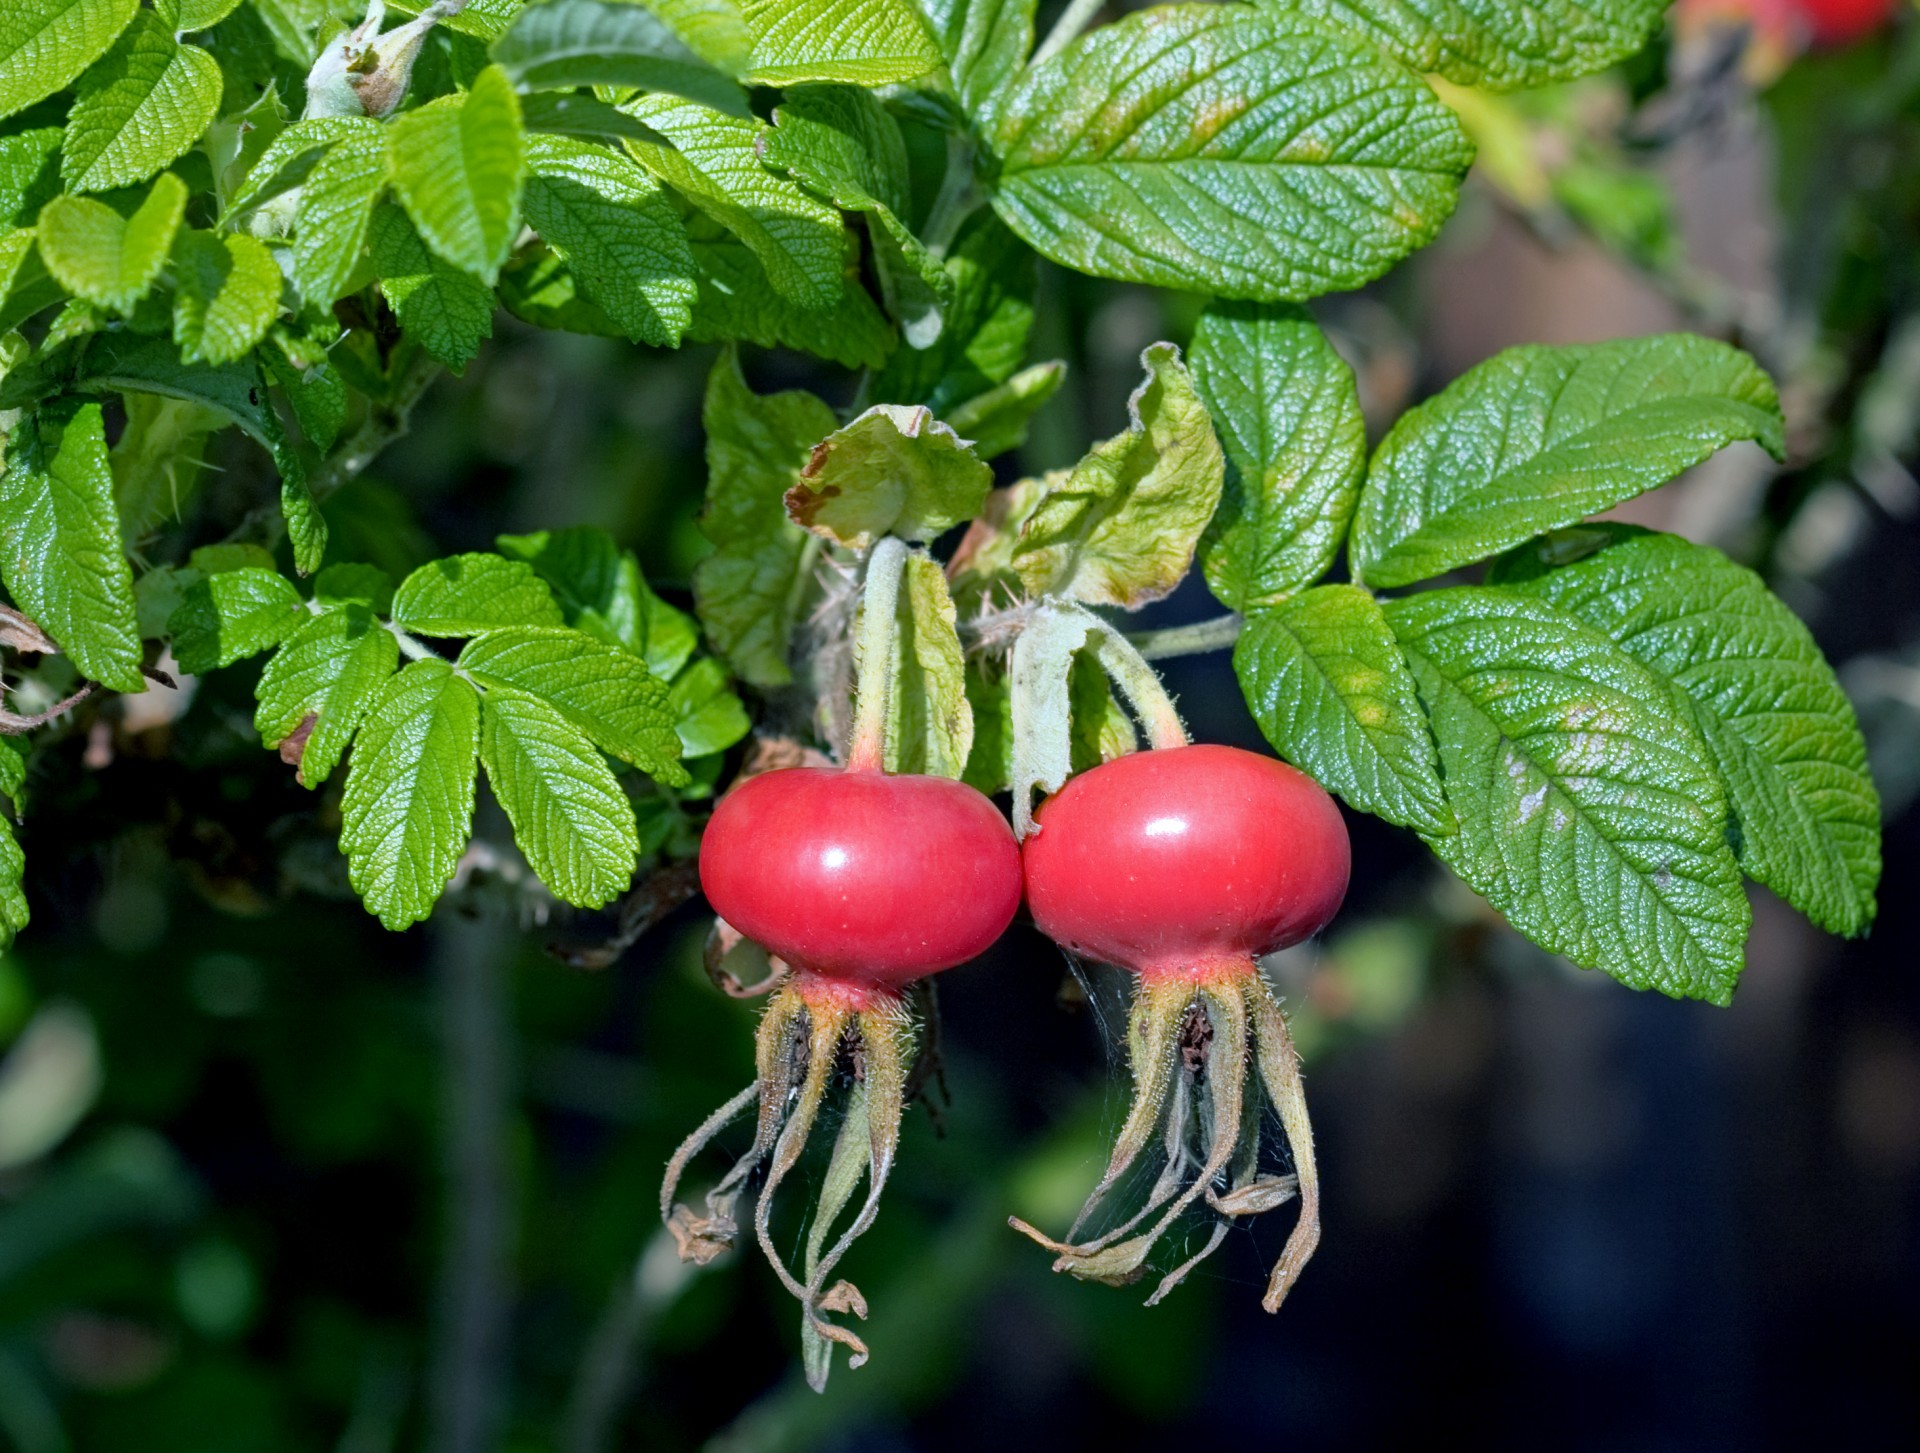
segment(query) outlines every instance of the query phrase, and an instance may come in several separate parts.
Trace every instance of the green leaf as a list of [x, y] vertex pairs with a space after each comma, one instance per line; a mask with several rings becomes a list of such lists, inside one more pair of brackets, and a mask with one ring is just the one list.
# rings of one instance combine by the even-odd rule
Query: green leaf
[[312, 585], [314, 601], [329, 605], [361, 604], [377, 614], [389, 613], [394, 593], [393, 583], [386, 571], [375, 565], [357, 562], [346, 562], [327, 567], [316, 575]]
[[528, 137], [529, 178], [524, 199], [528, 221], [543, 238], [569, 260], [591, 299], [634, 341], [676, 347], [691, 321], [696, 292], [696, 264], [676, 207], [663, 188], [627, 157], [591, 143], [563, 137], [540, 135]]
[[72, 191], [97, 191], [144, 181], [190, 149], [218, 113], [224, 82], [219, 64], [205, 49], [178, 43], [157, 15], [145, 12], [121, 36], [110, 52], [81, 78], [66, 127], [61, 174]]
[[342, 802], [341, 848], [348, 858], [350, 883], [386, 928], [397, 930], [426, 917], [451, 879], [470, 835], [479, 742], [479, 698], [473, 687], [443, 661], [419, 659], [390, 678], [381, 689], [355, 743]]
[[1456, 588], [1422, 593], [1386, 607], [1432, 721], [1456, 833], [1426, 839], [1436, 852], [1527, 937], [1583, 967], [1600, 968], [1632, 986], [1726, 1004], [1739, 974], [1750, 913], [1727, 837], [1727, 802], [1705, 747], [1661, 680], [1601, 634], [1551, 605], [1505, 589]]
[[698, 630], [691, 618], [653, 594], [632, 552], [621, 550], [609, 533], [596, 527], [581, 526], [496, 539], [496, 548], [507, 558], [527, 562], [548, 585], [571, 627], [644, 660], [650, 672], [664, 681], [672, 681], [698, 645]]
[[325, 361], [303, 368], [276, 348], [263, 353], [262, 358], [279, 384], [302, 432], [315, 449], [324, 453], [332, 447], [345, 425], [348, 403], [346, 384], [338, 371]]
[[42, 206], [59, 192], [59, 150], [62, 134], [58, 127], [45, 127], [0, 138], [0, 229], [30, 225]]
[[1736, 855], [1743, 869], [1831, 932], [1858, 934], [1872, 921], [1881, 866], [1879, 805], [1855, 712], [1808, 630], [1760, 578], [1716, 551], [1672, 536], [1615, 527], [1590, 527], [1610, 544], [1561, 569], [1544, 569], [1534, 553], [1526, 575], [1509, 566], [1501, 573], [1514, 587], [1551, 602], [1603, 633], [1674, 686], [1690, 713], [1726, 786], [1737, 826]]
[[1289, 15], [1238, 4], [1151, 7], [1091, 32], [1050, 60], [1023, 73], [993, 115], [993, 147], [1000, 161], [991, 201], [1010, 226], [1049, 259], [1093, 275], [1258, 300], [1299, 300], [1364, 283], [1433, 238], [1453, 207], [1473, 150], [1457, 119], [1418, 79], [1362, 41]]
[[1064, 480], [1048, 488], [1026, 523], [1013, 560], [1030, 593], [1064, 595], [1089, 603], [1134, 608], [1169, 594], [1190, 569], [1196, 544], [1219, 502], [1225, 465], [1211, 422], [1175, 346], [1159, 342], [1141, 355], [1148, 377], [1129, 399], [1130, 430], [1093, 447]]
[[[464, 8], [442, 16], [439, 22], [446, 30], [486, 42], [492, 42], [504, 35], [527, 0], [469, 0]], [[419, 15], [427, 9], [429, 0], [391, 0], [388, 10], [409, 15]]]
[[788, 301], [813, 310], [834, 307], [846, 291], [850, 238], [837, 211], [818, 201], [791, 180], [766, 170], [757, 151], [767, 128], [755, 120], [730, 117], [667, 97], [646, 95], [621, 108], [664, 135], [672, 145], [629, 142], [629, 151], [643, 166], [740, 239], [759, 261], [775, 291]]
[[736, 76], [744, 74], [749, 64], [752, 38], [738, 0], [644, 0], [648, 7], [671, 25], [679, 36], [699, 55], [728, 74]]
[[1451, 833], [1454, 820], [1444, 798], [1434, 745], [1409, 669], [1377, 601], [1356, 586], [1335, 584], [1318, 587], [1249, 616], [1234, 652], [1234, 665], [1252, 713], [1276, 751], [1358, 809], [1430, 836]]
[[899, 617], [893, 645], [886, 760], [887, 771], [961, 778], [973, 745], [974, 725], [966, 690], [964, 653], [957, 635], [955, 606], [939, 563], [917, 552], [908, 557], [897, 609]]
[[667, 688], [635, 656], [570, 629], [524, 626], [495, 631], [475, 638], [462, 651], [458, 665], [486, 687], [501, 685], [540, 697], [605, 751], [669, 785], [684, 786], [691, 780], [679, 763], [681, 750]]
[[1258, 0], [1292, 14], [1324, 20], [1376, 42], [1418, 72], [1435, 72], [1458, 84], [1499, 91], [1525, 89], [1593, 74], [1641, 50], [1658, 28], [1667, 0]]
[[144, 202], [126, 219], [104, 203], [88, 198], [57, 196], [42, 209], [36, 228], [40, 254], [51, 274], [68, 291], [98, 305], [125, 313], [152, 287], [166, 261], [187, 200], [186, 184], [168, 172], [157, 179]]
[[702, 59], [662, 19], [638, 5], [607, 0], [551, 0], [522, 9], [509, 30], [493, 45], [492, 56], [510, 80], [523, 90], [569, 90], [579, 87], [624, 87], [669, 92], [743, 119], [751, 115], [744, 92], [737, 83]]
[[919, 0], [919, 5], [935, 35], [961, 104], [970, 116], [983, 119], [1011, 85], [1033, 50], [1035, 0]]
[[523, 125], [528, 133], [544, 133], [618, 144], [630, 139], [651, 142], [665, 140], [651, 128], [597, 98], [577, 93], [537, 92], [521, 97]]
[[911, 0], [753, 0], [739, 0], [753, 38], [750, 79], [757, 84], [780, 87], [808, 81], [837, 81], [872, 87], [914, 79], [942, 64], [942, 57]]
[[576, 906], [598, 908], [625, 890], [631, 881], [639, 846], [633, 811], [616, 778], [592, 743], [552, 706], [534, 696], [496, 686], [489, 689], [484, 703], [480, 751], [493, 791], [512, 822], [516, 842], [533, 871], [557, 897]]
[[1058, 390], [1065, 378], [1065, 364], [1057, 360], [1031, 366], [999, 385], [954, 407], [946, 420], [956, 433], [972, 441], [973, 450], [980, 459], [990, 459], [1025, 444], [1031, 418]]
[[362, 129], [352, 130], [333, 143], [315, 162], [300, 192], [293, 249], [293, 281], [302, 298], [311, 305], [329, 308], [345, 291], [362, 251], [375, 203], [388, 184], [390, 173], [387, 130], [368, 120]]
[[1403, 415], [1377, 449], [1355, 520], [1351, 550], [1354, 575], [1377, 587], [1403, 586], [1480, 559], [1657, 487], [1731, 443], [1748, 439], [1783, 458], [1783, 421], [1773, 384], [1748, 356], [1722, 343], [1691, 335], [1674, 334], [1565, 348], [1531, 346], [1511, 349], [1468, 372], [1437, 396]]
[[309, 618], [300, 596], [288, 580], [269, 568], [245, 567], [214, 573], [190, 587], [168, 623], [175, 657], [184, 672], [198, 676], [280, 644]]
[[983, 211], [968, 219], [944, 263], [953, 280], [953, 296], [939, 337], [929, 349], [899, 349], [873, 381], [871, 396], [880, 402], [925, 403], [944, 418], [954, 406], [1007, 381], [1024, 362], [1034, 311], [1035, 267], [1033, 253], [994, 216]]
[[319, 117], [303, 118], [291, 123], [273, 139], [249, 169], [243, 185], [235, 192], [223, 220], [232, 220], [303, 184], [327, 150], [336, 142], [348, 137], [362, 137], [372, 150], [376, 141], [381, 171], [384, 178], [384, 129], [369, 117]]
[[16, 735], [9, 735], [0, 739], [0, 795], [9, 798], [17, 808], [26, 782], [27, 762], [31, 749], [27, 739]]
[[[326, 781], [399, 663], [399, 647], [394, 636], [365, 604], [353, 603], [315, 615], [291, 633], [264, 668], [258, 681], [255, 725], [264, 743], [297, 764], [297, 781], [312, 789]], [[330, 570], [369, 568], [347, 566]]]
[[685, 758], [691, 759], [724, 751], [745, 737], [751, 729], [751, 721], [739, 697], [730, 688], [725, 670], [715, 658], [707, 657], [693, 663], [673, 681], [668, 693], [676, 717], [676, 729]]
[[992, 472], [946, 424], [938, 422], [924, 406], [875, 405], [818, 443], [786, 498], [786, 509], [795, 523], [845, 547], [865, 551], [886, 533], [923, 544], [978, 512], [993, 484]]
[[416, 569], [403, 580], [395, 594], [392, 611], [394, 621], [407, 630], [433, 637], [466, 637], [509, 626], [561, 626], [562, 615], [548, 588], [528, 564], [488, 553], [468, 553], [435, 560]]
[[783, 347], [808, 352], [850, 368], [876, 368], [885, 362], [895, 343], [890, 326], [864, 287], [849, 283], [834, 306], [822, 309], [802, 307], [775, 293], [765, 269], [748, 246], [728, 236], [693, 240], [699, 290], [687, 339], [696, 342], [748, 342], [764, 347]]
[[1366, 467], [1366, 428], [1353, 375], [1307, 312], [1295, 306], [1228, 303], [1209, 306], [1196, 329], [1191, 356], [1194, 381], [1219, 433], [1229, 466], [1221, 507], [1200, 549], [1207, 580], [1217, 598], [1234, 610], [1253, 610], [1284, 600], [1323, 576], [1334, 562], [1355, 506]]
[[31, 229], [21, 228], [0, 234], [0, 333], [11, 331], [19, 323], [63, 296], [58, 284], [49, 276], [37, 248], [35, 234]]
[[892, 313], [903, 320], [907, 341], [916, 348], [931, 345], [942, 329], [942, 310], [952, 302], [952, 276], [901, 220], [908, 204], [908, 161], [899, 126], [869, 92], [853, 86], [809, 85], [795, 88], [775, 113], [776, 128], [765, 136], [764, 160], [845, 210], [871, 216], [875, 264]]
[[173, 336], [187, 362], [229, 363], [244, 357], [260, 342], [278, 314], [283, 278], [268, 247], [249, 235], [233, 234], [222, 237], [190, 230], [178, 235], [173, 250], [176, 288], [173, 309]]
[[493, 292], [474, 277], [435, 255], [425, 244], [402, 208], [387, 202], [375, 210], [368, 237], [381, 292], [405, 331], [431, 356], [456, 373], [462, 372], [492, 332]]
[[975, 727], [974, 741], [961, 780], [985, 794], [993, 795], [1010, 790], [1012, 783], [1012, 743], [1011, 694], [1008, 681], [1002, 677], [988, 677], [977, 669], [966, 673], [965, 686], [969, 708]]
[[145, 690], [130, 571], [123, 549], [100, 405], [86, 404], [64, 414], [46, 412], [23, 419], [8, 430], [5, 473], [0, 473], [0, 576], [14, 602], [54, 640], [86, 676], [116, 691], [136, 693]]
[[0, 950], [9, 947], [17, 934], [27, 926], [30, 920], [29, 906], [23, 890], [25, 860], [12, 826], [4, 817], [0, 817]]
[[238, 8], [242, 0], [156, 0], [155, 9], [175, 33], [189, 33], [210, 29]]
[[15, 0], [0, 10], [0, 118], [11, 115], [65, 88], [91, 63], [105, 53], [138, 12], [138, 0]]
[[789, 642], [804, 595], [803, 562], [808, 536], [787, 518], [783, 499], [809, 458], [813, 445], [836, 428], [834, 412], [816, 396], [798, 390], [762, 397], [750, 391], [730, 350], [717, 361], [709, 377], [703, 413], [707, 445], [708, 485], [698, 527], [716, 548], [694, 567], [693, 584], [697, 610], [710, 642], [740, 679], [758, 687], [785, 685], [793, 679], [787, 660]]
[[518, 101], [509, 80], [497, 65], [484, 69], [464, 95], [442, 98], [400, 115], [388, 126], [389, 160], [394, 186], [421, 236], [437, 254], [492, 286], [519, 230], [524, 156], [524, 139]]

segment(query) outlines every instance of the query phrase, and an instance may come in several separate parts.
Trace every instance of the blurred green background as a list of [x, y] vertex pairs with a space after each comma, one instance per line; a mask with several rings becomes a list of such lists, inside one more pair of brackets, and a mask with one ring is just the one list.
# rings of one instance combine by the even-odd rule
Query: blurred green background
[[[1279, 1318], [1257, 1309], [1285, 1225], [1242, 1231], [1167, 1303], [1062, 1279], [1003, 1222], [1010, 1211], [1059, 1229], [1092, 1183], [1125, 1101], [1107, 1030], [1118, 987], [1099, 976], [1071, 992], [1060, 954], [1026, 927], [940, 986], [950, 1106], [913, 1116], [885, 1211], [846, 1266], [871, 1300], [873, 1361], [815, 1397], [798, 1380], [794, 1305], [753, 1255], [683, 1270], [657, 1221], [658, 1174], [678, 1139], [749, 1078], [754, 1006], [715, 993], [699, 966], [705, 909], [690, 903], [597, 971], [550, 951], [605, 941], [612, 919], [556, 916], [510, 869], [483, 865], [422, 929], [386, 935], [346, 891], [332, 789], [315, 801], [253, 734], [250, 667], [199, 680], [184, 708], [130, 699], [39, 753], [26, 826], [35, 925], [0, 963], [0, 1440], [27, 1453], [772, 1449], [1377, 1448], [1453, 1440], [1495, 1449], [1913, 1448], [1920, 1440], [1920, 817], [1920, 45], [1912, 13], [1867, 40], [1757, 75], [1739, 32], [1695, 23], [1617, 76], [1483, 106], [1479, 178], [1439, 244], [1380, 285], [1316, 309], [1358, 371], [1374, 428], [1499, 347], [1693, 327], [1741, 342], [1781, 379], [1793, 440], [1786, 469], [1742, 448], [1636, 506], [1632, 517], [1717, 544], [1758, 567], [1809, 621], [1861, 707], [1889, 817], [1881, 918], [1867, 941], [1832, 942], [1762, 895], [1745, 979], [1730, 1011], [1635, 994], [1528, 948], [1404, 834], [1356, 819], [1354, 892], [1328, 935], [1273, 962], [1306, 1054], [1326, 1192], [1324, 1245]], [[704, 473], [698, 406], [709, 357], [536, 332], [502, 316], [488, 352], [429, 396], [410, 435], [329, 506], [336, 555], [404, 569], [515, 530], [598, 523], [636, 550], [655, 587], [684, 605]], [[1070, 377], [1013, 466], [1051, 468], [1120, 426], [1145, 343], [1186, 339], [1200, 303], [1043, 269], [1035, 358], [1066, 358]], [[1258, 744], [1223, 655], [1167, 666], [1197, 737]], [[188, 526], [213, 539], [268, 486], [238, 447], [193, 496]], [[844, 404], [855, 380], [789, 355], [748, 358], [756, 387], [809, 386]], [[1213, 613], [1194, 583], [1140, 619], [1155, 626]], [[510, 860], [503, 823], [482, 811], [480, 836]]]

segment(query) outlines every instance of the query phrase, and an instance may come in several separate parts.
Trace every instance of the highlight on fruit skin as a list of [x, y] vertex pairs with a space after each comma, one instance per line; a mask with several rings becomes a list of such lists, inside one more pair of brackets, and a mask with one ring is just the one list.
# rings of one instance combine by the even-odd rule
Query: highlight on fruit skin
[[[1319, 1243], [1318, 1180], [1299, 1064], [1282, 1010], [1259, 972], [1257, 958], [1317, 934], [1337, 912], [1349, 881], [1350, 849], [1340, 810], [1312, 778], [1275, 759], [1223, 745], [1192, 745], [1137, 752], [1083, 772], [1041, 805], [1022, 851], [1028, 904], [1038, 927], [1074, 955], [1119, 965], [1137, 975], [1126, 1040], [1136, 1090], [1107, 1167], [1064, 1239], [1055, 1240], [1015, 1217], [1012, 1225], [1056, 1253], [1055, 1270], [1120, 1285], [1140, 1279], [1157, 1244], [1198, 1201], [1216, 1220], [1201, 1250], [1164, 1275], [1147, 1303], [1157, 1303], [1220, 1245], [1234, 1221], [1301, 1199], [1300, 1216], [1270, 1277], [1262, 1305], [1275, 1312]], [[1156, 1143], [1165, 1159], [1139, 1204], [1083, 1239], [1107, 1199]], [[1269, 1102], [1277, 1111], [1294, 1159], [1292, 1175], [1262, 1168], [1261, 1120]]]
[[[661, 1213], [685, 1260], [705, 1264], [733, 1245], [739, 1230], [734, 1208], [758, 1170], [767, 1167], [753, 1216], [756, 1239], [785, 1286], [803, 1304], [802, 1339], [807, 1377], [817, 1390], [825, 1384], [834, 1342], [848, 1347], [855, 1368], [868, 1357], [864, 1342], [828, 1314], [866, 1315], [865, 1301], [849, 1281], [828, 1282], [835, 1266], [874, 1219], [897, 1149], [916, 1038], [905, 992], [919, 980], [973, 958], [999, 938], [1020, 905], [1021, 859], [1010, 826], [988, 800], [972, 788], [943, 778], [802, 767], [753, 776], [721, 800], [705, 832], [700, 862], [703, 890], [721, 919], [765, 948], [785, 969], [758, 1028], [755, 1081], [702, 1124], [674, 1154], [662, 1185]], [[801, 1267], [790, 1268], [771, 1239], [770, 1220], [776, 1192], [798, 1164], [827, 1096], [837, 1083], [850, 1083], [844, 1113], [808, 1231]], [[751, 1109], [756, 1115], [752, 1145], [704, 1197], [704, 1214], [674, 1199], [687, 1166], [728, 1124]], [[856, 1216], [830, 1245], [827, 1240], [864, 1176], [869, 1191]]]

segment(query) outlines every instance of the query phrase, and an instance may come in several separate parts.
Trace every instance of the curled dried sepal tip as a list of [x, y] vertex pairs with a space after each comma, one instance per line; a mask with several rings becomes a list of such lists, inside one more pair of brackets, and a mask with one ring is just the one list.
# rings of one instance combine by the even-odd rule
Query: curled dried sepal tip
[[[1233, 1220], [1270, 1211], [1299, 1196], [1302, 1213], [1270, 1280], [1262, 1306], [1275, 1312], [1318, 1243], [1318, 1180], [1297, 1057], [1277, 1003], [1250, 960], [1192, 978], [1167, 976], [1141, 981], [1131, 1020], [1130, 1049], [1136, 1093], [1105, 1172], [1063, 1241], [1049, 1237], [1015, 1217], [1009, 1224], [1056, 1254], [1055, 1270], [1113, 1285], [1127, 1285], [1146, 1275], [1148, 1258], [1177, 1221], [1200, 1200], [1213, 1211], [1217, 1220], [1202, 1249], [1162, 1277], [1147, 1304], [1155, 1305], [1221, 1244]], [[1098, 1236], [1077, 1239], [1112, 1190], [1158, 1136], [1164, 1158], [1162, 1170], [1140, 1207]], [[1261, 1174], [1259, 1164], [1261, 1112], [1270, 1101], [1279, 1113], [1295, 1158], [1296, 1175]]]
[[[830, 1316], [866, 1317], [866, 1301], [850, 1282], [828, 1280], [838, 1262], [873, 1221], [897, 1151], [914, 1039], [914, 1026], [899, 995], [872, 989], [851, 997], [843, 987], [803, 973], [781, 983], [769, 1003], [756, 1038], [757, 1080], [712, 1114], [681, 1146], [668, 1165], [661, 1193], [661, 1215], [683, 1259], [704, 1265], [735, 1245], [740, 1227], [734, 1208], [756, 1173], [767, 1167], [752, 1218], [755, 1237], [780, 1280], [803, 1306], [802, 1336], [808, 1380], [817, 1389], [825, 1383], [834, 1343], [848, 1348], [850, 1366], [859, 1367], [869, 1356], [864, 1342]], [[795, 1276], [773, 1242], [770, 1221], [776, 1195], [801, 1158], [838, 1069], [845, 1064], [853, 1084], [809, 1228], [801, 1276]], [[754, 1142], [706, 1195], [704, 1216], [674, 1199], [678, 1184], [694, 1157], [749, 1108], [757, 1108]], [[863, 1180], [869, 1190], [856, 1216], [829, 1246], [828, 1239]]]

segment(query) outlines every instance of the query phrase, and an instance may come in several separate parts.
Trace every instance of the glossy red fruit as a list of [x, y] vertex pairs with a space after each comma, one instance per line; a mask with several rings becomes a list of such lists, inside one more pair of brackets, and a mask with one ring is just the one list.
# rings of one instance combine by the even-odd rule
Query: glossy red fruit
[[1343, 900], [1350, 871], [1349, 841], [1339, 810], [1319, 784], [1284, 762], [1236, 748], [1204, 744], [1131, 753], [1080, 774], [1041, 806], [1023, 849], [1027, 901], [1040, 930], [1078, 955], [1131, 968], [1146, 978], [1201, 972], [1294, 944], [1325, 927]]
[[716, 914], [795, 969], [856, 987], [892, 989], [974, 957], [1000, 937], [1018, 908], [1021, 892], [1020, 853], [1008, 823], [984, 795], [961, 783], [936, 777], [793, 767], [753, 777], [722, 799], [704, 833], [700, 857], [702, 887]]

